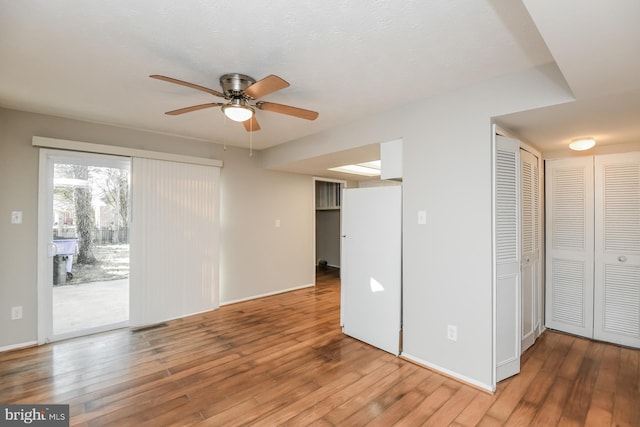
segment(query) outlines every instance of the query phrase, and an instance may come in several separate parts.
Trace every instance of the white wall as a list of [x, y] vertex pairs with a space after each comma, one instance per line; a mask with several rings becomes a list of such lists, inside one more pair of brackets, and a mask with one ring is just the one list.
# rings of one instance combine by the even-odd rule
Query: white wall
[[[250, 158], [247, 150], [230, 147], [225, 151], [220, 145], [181, 138], [5, 109], [0, 109], [0, 235], [3, 241], [0, 245], [0, 349], [35, 341], [37, 337], [37, 290], [36, 277], [38, 149], [31, 145], [33, 135], [219, 159], [224, 161], [224, 167], [221, 171], [221, 303], [313, 284], [313, 182], [311, 177], [263, 170], [256, 156]], [[10, 321], [10, 306], [23, 305], [23, 320]], [[24, 211], [23, 225], [10, 225], [10, 213], [15, 210]], [[282, 226], [276, 230], [274, 226], [274, 219], [280, 219]]]
[[[263, 170], [255, 156], [249, 158], [247, 150], [229, 150], [223, 158], [224, 162], [221, 178], [221, 286], [221, 300], [222, 304], [252, 297], [314, 284], [315, 278], [313, 237], [314, 227], [313, 179], [309, 176]], [[280, 221], [280, 227], [276, 227], [276, 220]]]
[[[370, 142], [390, 140], [401, 136], [403, 140], [403, 297], [404, 354], [420, 362], [431, 365], [485, 388], [493, 387], [492, 276], [492, 195], [491, 118], [498, 115], [570, 101], [572, 97], [556, 67], [552, 65], [492, 80], [433, 98], [268, 150], [262, 158], [266, 165], [274, 166], [311, 155], [323, 154], [322, 149], [333, 150], [338, 143], [346, 144], [342, 149]], [[447, 324], [458, 326], [458, 342], [447, 341]], [[417, 210], [426, 210], [428, 221], [427, 225], [417, 225]]]

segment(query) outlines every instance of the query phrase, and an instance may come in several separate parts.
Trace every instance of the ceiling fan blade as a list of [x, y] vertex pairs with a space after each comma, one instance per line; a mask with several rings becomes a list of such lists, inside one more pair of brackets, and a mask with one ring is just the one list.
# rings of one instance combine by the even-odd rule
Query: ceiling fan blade
[[283, 79], [275, 75], [270, 75], [253, 84], [244, 90], [244, 93], [254, 99], [260, 98], [266, 95], [285, 88], [289, 87], [289, 83]]
[[198, 85], [169, 77], [164, 76], [160, 75], [150, 75], [149, 77], [156, 79], [165, 81], [181, 85], [212, 94], [212, 95], [224, 98], [225, 96], [220, 92]]
[[243, 124], [247, 132], [251, 132], [260, 130], [260, 126], [255, 116], [255, 114], [253, 114], [251, 118], [243, 122]]
[[171, 115], [178, 115], [190, 112], [208, 108], [220, 106], [225, 105], [222, 103], [205, 103], [207, 104], [202, 104], [183, 108], [170, 111], [169, 111], [164, 114]]
[[288, 115], [309, 120], [314, 120], [318, 117], [319, 113], [313, 111], [295, 107], [269, 102], [265, 102], [261, 101], [256, 103], [256, 107], [262, 110], [274, 112]]

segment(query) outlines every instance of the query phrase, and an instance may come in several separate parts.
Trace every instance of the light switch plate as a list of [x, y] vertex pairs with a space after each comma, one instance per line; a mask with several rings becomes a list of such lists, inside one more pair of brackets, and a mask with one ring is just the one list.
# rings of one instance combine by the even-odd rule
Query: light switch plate
[[421, 225], [425, 225], [426, 223], [426, 211], [422, 210], [420, 211], [418, 211], [418, 224]]
[[457, 327], [453, 325], [448, 325], [447, 330], [447, 338], [452, 341], [457, 341]]
[[11, 224], [22, 224], [22, 220], [23, 212], [21, 211], [12, 211], [11, 216]]

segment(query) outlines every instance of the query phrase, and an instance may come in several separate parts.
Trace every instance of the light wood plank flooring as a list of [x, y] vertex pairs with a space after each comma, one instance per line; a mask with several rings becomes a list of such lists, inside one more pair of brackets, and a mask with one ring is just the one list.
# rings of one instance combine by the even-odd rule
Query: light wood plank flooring
[[592, 425], [640, 425], [640, 351], [547, 331], [523, 357], [522, 374], [500, 383], [496, 395], [491, 395], [395, 357], [343, 335], [339, 327], [339, 280], [330, 273], [320, 274], [317, 287], [222, 307], [216, 311], [169, 322], [165, 327], [137, 332], [121, 330], [0, 354], [0, 403], [70, 403], [71, 425], [102, 426], [234, 425], [401, 426]]

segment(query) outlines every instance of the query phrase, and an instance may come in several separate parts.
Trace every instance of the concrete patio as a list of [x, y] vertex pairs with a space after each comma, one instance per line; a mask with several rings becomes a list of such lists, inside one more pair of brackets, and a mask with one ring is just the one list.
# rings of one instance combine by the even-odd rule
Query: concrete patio
[[129, 278], [116, 280], [92, 282], [72, 285], [57, 286], [53, 287], [53, 317], [54, 321], [53, 328], [54, 335], [59, 335], [79, 330], [87, 329], [121, 322], [129, 320]]

